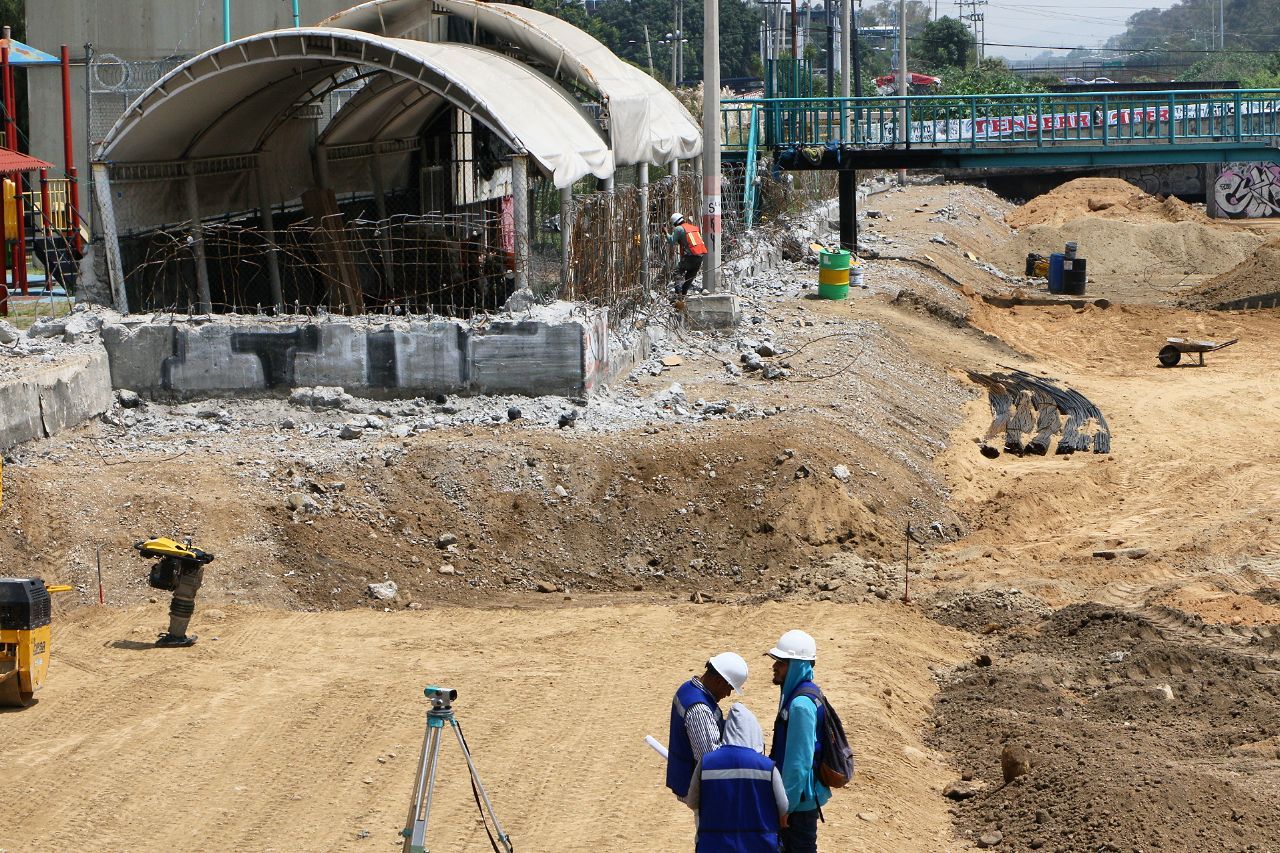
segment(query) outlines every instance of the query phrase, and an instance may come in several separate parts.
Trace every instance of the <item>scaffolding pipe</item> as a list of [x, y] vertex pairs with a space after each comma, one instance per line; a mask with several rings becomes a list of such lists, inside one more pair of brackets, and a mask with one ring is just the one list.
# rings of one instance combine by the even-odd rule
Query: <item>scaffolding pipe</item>
[[651, 235], [649, 214], [650, 204], [649, 163], [643, 162], [638, 165], [638, 179], [640, 199], [640, 214], [639, 218], [641, 265], [641, 284], [646, 292], [651, 288], [651, 248], [650, 241]]
[[272, 298], [275, 309], [280, 313], [284, 313], [284, 304], [276, 238], [274, 226], [272, 204], [267, 184], [267, 177], [260, 158], [255, 169], [256, 176], [260, 221], [267, 247], [267, 264]]
[[96, 163], [91, 166], [92, 183], [99, 203], [104, 243], [107, 256], [107, 265], [115, 309], [124, 315], [129, 313], [127, 294], [125, 289], [121, 257], [108, 169], [107, 164]]
[[228, 43], [232, 40], [231, 31], [231, 19], [230, 0], [224, 0], [223, 5], [223, 31], [224, 43]]
[[529, 200], [528, 177], [528, 154], [517, 154], [512, 157], [513, 217], [515, 282], [517, 290], [529, 288]]
[[569, 299], [571, 294], [572, 256], [571, 248], [574, 223], [574, 209], [573, 189], [571, 185], [560, 189], [560, 216], [559, 225], [561, 241], [561, 255], [560, 294], [562, 299]]
[[184, 184], [187, 210], [190, 221], [189, 241], [193, 251], [197, 282], [197, 313], [211, 313], [212, 309], [210, 284], [199, 207], [196, 177], [193, 167], [188, 164]]

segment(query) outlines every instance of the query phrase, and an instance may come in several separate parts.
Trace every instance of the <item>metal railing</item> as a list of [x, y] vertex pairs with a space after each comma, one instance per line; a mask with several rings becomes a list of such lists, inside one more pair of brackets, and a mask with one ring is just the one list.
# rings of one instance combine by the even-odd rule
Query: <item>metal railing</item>
[[[1259, 141], [1280, 137], [1280, 90], [1183, 90], [1166, 92], [1129, 92], [944, 96], [824, 97], [722, 100], [722, 148], [729, 153], [746, 153], [753, 134], [760, 133], [765, 146], [847, 144], [859, 147], [914, 147], [961, 148], [1075, 145], [1173, 144]], [[849, 116], [849, 139], [842, 139], [841, 128], [844, 117]]]

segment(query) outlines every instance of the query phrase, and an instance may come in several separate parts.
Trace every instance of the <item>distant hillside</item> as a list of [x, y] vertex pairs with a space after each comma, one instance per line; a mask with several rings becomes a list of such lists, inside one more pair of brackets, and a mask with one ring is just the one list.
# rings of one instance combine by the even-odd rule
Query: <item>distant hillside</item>
[[1234, 79], [1250, 87], [1272, 87], [1280, 84], [1280, 22], [1277, 18], [1277, 0], [1226, 0], [1223, 12], [1225, 33], [1218, 30], [1219, 3], [1202, 0], [1181, 0], [1166, 10], [1150, 9], [1135, 13], [1128, 19], [1126, 32], [1109, 39], [1108, 46], [1141, 52], [1124, 57], [1125, 64], [1131, 66], [1153, 65], [1163, 61], [1183, 67], [1180, 80]]

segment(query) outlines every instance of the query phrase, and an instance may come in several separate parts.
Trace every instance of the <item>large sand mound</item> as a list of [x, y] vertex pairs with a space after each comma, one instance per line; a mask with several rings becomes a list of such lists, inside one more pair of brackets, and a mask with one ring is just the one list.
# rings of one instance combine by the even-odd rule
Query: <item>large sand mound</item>
[[1181, 301], [1186, 306], [1199, 308], [1213, 308], [1244, 299], [1273, 296], [1280, 292], [1280, 238], [1276, 238], [1262, 245], [1235, 266], [1187, 293]]
[[1066, 223], [1032, 225], [1022, 228], [1006, 246], [1001, 265], [1012, 272], [1021, 272], [1027, 254], [1061, 251], [1067, 241], [1077, 242], [1081, 256], [1088, 260], [1088, 275], [1094, 279], [1146, 279], [1219, 274], [1240, 263], [1254, 251], [1263, 240], [1255, 234], [1190, 221], [1137, 223], [1086, 215]]
[[1083, 217], [1093, 217], [1137, 223], [1158, 222], [1189, 222], [1206, 223], [1210, 221], [1204, 213], [1174, 197], [1165, 198], [1150, 195], [1124, 180], [1112, 178], [1080, 178], [1068, 182], [1032, 200], [1006, 215], [1006, 224], [1019, 229], [1035, 225], [1061, 225]]

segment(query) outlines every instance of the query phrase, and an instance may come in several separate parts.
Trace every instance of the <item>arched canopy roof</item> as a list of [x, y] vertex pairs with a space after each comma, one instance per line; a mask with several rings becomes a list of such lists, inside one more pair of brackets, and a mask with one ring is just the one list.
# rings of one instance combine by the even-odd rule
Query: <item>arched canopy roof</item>
[[566, 75], [607, 102], [615, 161], [621, 165], [641, 162], [664, 163], [675, 157], [685, 159], [699, 155], [702, 147], [701, 129], [672, 93], [640, 69], [621, 60], [598, 40], [563, 20], [527, 7], [473, 0], [372, 0], [330, 17], [324, 24], [400, 38], [429, 22], [434, 7], [470, 22], [474, 27], [515, 46], [559, 74]]
[[393, 138], [407, 127], [397, 111], [409, 100], [421, 111], [447, 100], [488, 126], [513, 150], [530, 155], [562, 188], [589, 174], [605, 179], [614, 173], [614, 157], [597, 129], [562, 88], [530, 67], [497, 52], [469, 45], [419, 42], [348, 30], [317, 27], [268, 32], [230, 42], [187, 61], [148, 89], [118, 121], [98, 150], [97, 159], [110, 164], [177, 161], [256, 153], [265, 149], [288, 118], [351, 73], [379, 72], [404, 84], [382, 84], [397, 91], [393, 98], [365, 97], [360, 103], [362, 120], [382, 127], [386, 138]]

